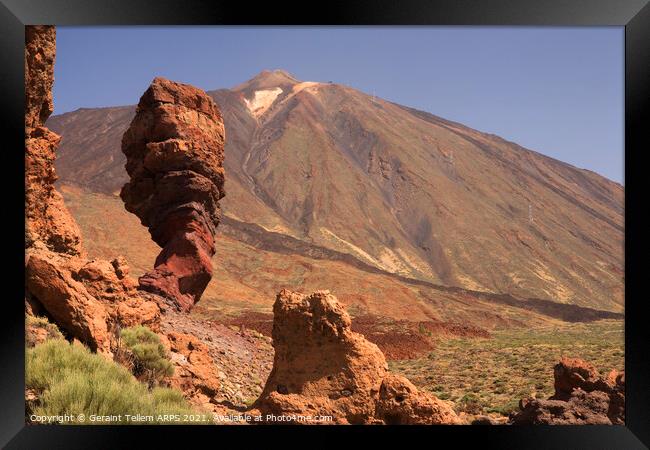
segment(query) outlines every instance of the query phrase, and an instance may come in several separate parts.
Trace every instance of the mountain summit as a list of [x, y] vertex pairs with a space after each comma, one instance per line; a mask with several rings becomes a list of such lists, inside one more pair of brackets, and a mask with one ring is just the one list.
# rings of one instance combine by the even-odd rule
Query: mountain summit
[[[282, 70], [265, 71], [237, 87], [208, 92], [222, 110], [226, 131], [225, 165], [227, 177], [223, 212], [228, 219], [260, 226], [270, 239], [291, 238], [303, 243], [347, 255], [368, 266], [406, 278], [448, 286], [615, 311], [623, 311], [623, 187], [596, 174], [530, 151], [516, 144], [421, 111], [379, 99], [335, 83], [301, 82]], [[134, 115], [134, 106], [129, 107], [82, 110], [50, 118], [47, 126], [63, 136], [57, 168], [63, 182], [72, 182], [100, 192], [115, 193], [127, 181], [119, 139]], [[100, 130], [89, 136], [87, 129]]]
[[262, 116], [270, 109], [272, 105], [280, 104], [287, 100], [304, 89], [313, 87], [319, 85], [319, 83], [313, 82], [303, 82], [297, 79], [284, 70], [279, 70], [269, 71], [265, 70], [250, 80], [232, 89], [232, 91], [240, 94], [244, 103], [255, 118], [262, 120]]
[[248, 93], [251, 91], [277, 88], [278, 87], [283, 88], [290, 87], [301, 82], [288, 72], [281, 69], [277, 69], [275, 70], [264, 70], [249, 80], [232, 88], [233, 91], [244, 91]]

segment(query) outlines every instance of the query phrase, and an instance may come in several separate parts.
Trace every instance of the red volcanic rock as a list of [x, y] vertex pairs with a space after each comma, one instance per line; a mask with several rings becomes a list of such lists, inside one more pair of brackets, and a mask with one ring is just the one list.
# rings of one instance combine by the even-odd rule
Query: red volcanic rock
[[138, 325], [145, 325], [155, 331], [159, 330], [160, 318], [160, 309], [155, 301], [147, 299], [136, 288], [136, 281], [127, 277], [120, 278], [117, 271], [111, 263], [101, 260], [88, 261], [79, 257], [50, 251], [40, 243], [26, 250], [26, 289], [28, 293], [69, 337], [77, 339], [95, 351], [106, 354], [112, 354], [113, 337], [111, 330], [116, 327], [123, 328]]
[[61, 138], [45, 127], [44, 123], [52, 112], [53, 108], [51, 90], [53, 82], [53, 66], [56, 52], [55, 43], [56, 32], [54, 26], [26, 26], [25, 31], [26, 40], [25, 45], [25, 186], [26, 190], [25, 205], [26, 216], [25, 247], [28, 248], [38, 241], [42, 241], [52, 250], [73, 255], [81, 255], [83, 251], [80, 239], [80, 231], [65, 206], [62, 198], [53, 185], [57, 178], [54, 167], [55, 151]]
[[126, 168], [131, 180], [122, 188], [121, 195], [127, 209], [139, 217], [142, 224], [148, 227], [153, 240], [163, 248], [155, 262], [154, 270], [140, 277], [140, 288], [172, 299], [182, 310], [188, 310], [201, 296], [212, 276], [211, 258], [214, 254], [214, 237], [220, 218], [219, 200], [224, 196], [224, 172], [223, 168], [224, 128], [222, 117], [217, 107], [209, 96], [197, 88], [157, 77], [141, 98], [134, 118], [122, 141], [122, 150], [127, 158]]
[[408, 380], [390, 374], [384, 356], [377, 346], [351, 330], [351, 319], [341, 304], [327, 291], [319, 291], [308, 296], [284, 290], [278, 294], [274, 307], [273, 344], [275, 351], [274, 365], [261, 395], [253, 406], [270, 422], [283, 421], [272, 417], [292, 415], [331, 416], [333, 421], [324, 423], [359, 424], [386, 423], [458, 423], [458, 418], [447, 404], [430, 395], [419, 392]]
[[[52, 111], [53, 66], [55, 55], [55, 27], [27, 27], [26, 32], [25, 68], [26, 76], [25, 112], [26, 156], [25, 304], [27, 315], [46, 314], [67, 338], [108, 357], [116, 350], [118, 330], [142, 324], [156, 332], [160, 331], [161, 313], [159, 305], [165, 303], [160, 297], [139, 291], [137, 282], [128, 276], [129, 269], [124, 258], [118, 257], [110, 261], [85, 259], [78, 227], [65, 207], [62, 198], [52, 184], [57, 180], [54, 168], [55, 153], [60, 137], [42, 125]], [[164, 250], [170, 252], [167, 266], [177, 274], [201, 272], [200, 264], [206, 264], [203, 256], [213, 251], [213, 235], [218, 211], [215, 205], [222, 191], [213, 189], [214, 180], [221, 180], [220, 189], [223, 184], [220, 152], [212, 158], [205, 157], [204, 165], [197, 168], [192, 165], [203, 150], [213, 148], [223, 151], [223, 127], [220, 122], [212, 127], [216, 137], [221, 136], [221, 147], [207, 145], [209, 139], [189, 138], [179, 141], [178, 149], [182, 148], [194, 156], [185, 164], [182, 156], [163, 153], [151, 162], [170, 168], [170, 172], [161, 178], [159, 202], [149, 210], [154, 218], [167, 206], [172, 208], [165, 224], [154, 231], [162, 241], [176, 242]], [[219, 386], [216, 370], [205, 346], [192, 336], [178, 334], [170, 336], [178, 370], [171, 382], [182, 385], [187, 396], [199, 403], [213, 396]], [[193, 123], [195, 128], [183, 128], [181, 132], [196, 131], [197, 136], [208, 136], [211, 129], [200, 114], [209, 114], [210, 120], [219, 115], [212, 103], [204, 104], [201, 96], [194, 98], [189, 94], [179, 101], [186, 102], [197, 111], [178, 109], [176, 119]], [[52, 337], [52, 331], [40, 321], [28, 320], [26, 331], [26, 344], [33, 345]], [[148, 102], [164, 102], [170, 98], [153, 89]], [[191, 264], [183, 264], [183, 259], [193, 252], [200, 257], [189, 260]], [[173, 191], [180, 186], [183, 194], [179, 197]], [[179, 229], [186, 233], [182, 237], [175, 232]], [[163, 126], [164, 118], [156, 124]], [[191, 187], [183, 189], [183, 183]], [[186, 289], [182, 284], [177, 289]]]
[[56, 52], [56, 31], [54, 26], [27, 26], [25, 31], [25, 128], [30, 129], [41, 127], [53, 111], [52, 88], [54, 79], [53, 74], [54, 63]]
[[460, 424], [460, 421], [453, 410], [450, 403], [444, 402], [429, 394], [420, 391], [407, 379], [401, 375], [388, 374], [382, 382], [375, 415], [386, 424], [391, 425], [432, 424]]
[[533, 399], [523, 404], [523, 409], [514, 417], [513, 424], [518, 425], [538, 425], [542, 424], [551, 425], [575, 425], [594, 424], [609, 425], [613, 424], [608, 416], [609, 404], [609, 398], [607, 394], [601, 391], [586, 392], [577, 388], [567, 401], [557, 400], [543, 400]]
[[205, 405], [209, 403], [218, 391], [220, 387], [218, 372], [213, 359], [209, 354], [209, 350], [205, 343], [190, 334], [170, 332], [164, 341], [171, 351], [171, 360], [174, 365], [175, 371], [169, 381], [170, 386], [180, 389], [189, 400], [198, 405]]
[[266, 414], [291, 414], [332, 415], [335, 421], [354, 423], [367, 423], [372, 418], [383, 378], [387, 372], [387, 364], [379, 348], [351, 330], [351, 319], [343, 307], [327, 291], [317, 292], [308, 297], [284, 289], [277, 297], [274, 308], [273, 345], [275, 349], [274, 366], [256, 407]]
[[90, 294], [82, 282], [78, 281], [72, 274], [77, 272], [74, 267], [77, 263], [76, 259], [44, 249], [30, 248], [28, 252], [28, 258], [26, 266], [26, 287], [30, 294], [36, 297], [41, 304], [59, 327], [66, 331], [68, 335], [78, 339], [87, 345], [94, 351], [110, 354], [110, 337], [107, 324], [108, 315], [103, 304]]
[[599, 385], [599, 383], [605, 383], [599, 376], [597, 369], [590, 364], [580, 359], [563, 357], [558, 364], [554, 365], [554, 382], [555, 392], [553, 399], [567, 400], [574, 389], [580, 388], [588, 392], [595, 390]]
[[160, 313], [157, 303], [143, 298], [137, 290], [135, 281], [128, 277], [128, 268], [124, 259], [119, 257], [111, 262], [85, 259], [78, 227], [53, 184], [57, 179], [54, 168], [55, 153], [60, 137], [42, 125], [53, 110], [51, 90], [53, 82], [53, 67], [56, 49], [55, 28], [51, 26], [26, 26], [25, 69], [26, 198], [25, 263], [25, 293], [27, 312], [45, 312], [72, 339], [76, 339], [103, 354], [111, 355], [111, 328], [144, 324], [155, 330], [159, 327]]
[[520, 411], [512, 417], [512, 424], [565, 424], [569, 425], [588, 424], [625, 424], [625, 383], [624, 372], [620, 373], [614, 370], [605, 378], [600, 377], [597, 370], [590, 364], [580, 359], [563, 358], [554, 368], [555, 388], [555, 394], [547, 400], [535, 399], [521, 399], [520, 404]]

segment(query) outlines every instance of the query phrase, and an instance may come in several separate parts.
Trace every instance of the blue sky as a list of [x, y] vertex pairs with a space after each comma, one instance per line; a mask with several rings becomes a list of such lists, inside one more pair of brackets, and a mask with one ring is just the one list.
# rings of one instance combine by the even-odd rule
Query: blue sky
[[301, 80], [341, 83], [398, 103], [424, 110], [482, 131], [493, 133], [531, 149], [582, 168], [590, 169], [615, 181], [623, 183], [624, 143], [624, 29], [620, 27], [579, 28], [479, 27], [256, 27], [58, 27], [54, 93], [55, 115], [80, 108], [134, 104], [155, 76], [162, 76], [209, 90], [237, 85], [265, 69], [285, 69]]

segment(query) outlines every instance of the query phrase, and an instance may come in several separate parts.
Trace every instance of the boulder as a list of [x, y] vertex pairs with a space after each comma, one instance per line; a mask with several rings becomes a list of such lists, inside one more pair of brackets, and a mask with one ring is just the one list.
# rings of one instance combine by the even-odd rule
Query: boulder
[[575, 425], [594, 424], [611, 425], [612, 421], [608, 418], [609, 398], [607, 394], [600, 391], [586, 392], [578, 388], [572, 394], [567, 401], [559, 400], [551, 400], [532, 399], [522, 403], [523, 409], [513, 418], [513, 425]]
[[592, 391], [598, 387], [598, 383], [604, 382], [599, 376], [597, 369], [590, 364], [580, 359], [564, 357], [554, 367], [554, 383], [555, 393], [553, 399], [567, 400], [571, 395], [572, 391], [578, 387], [588, 392]]
[[136, 284], [132, 278], [124, 277], [120, 279], [114, 266], [107, 261], [99, 260], [89, 261], [79, 257], [51, 251], [40, 242], [26, 251], [26, 289], [39, 305], [70, 338], [75, 338], [95, 351], [106, 354], [112, 354], [113, 335], [118, 329], [138, 325], [146, 325], [154, 331], [159, 330], [160, 318], [160, 310], [156, 301], [146, 298], [135, 288]]
[[188, 399], [197, 405], [205, 405], [210, 403], [219, 389], [220, 385], [218, 372], [207, 346], [201, 340], [194, 336], [185, 333], [171, 332], [166, 337], [165, 341], [170, 350], [171, 360], [174, 366], [174, 373], [168, 383], [173, 387], [181, 390]]
[[77, 338], [90, 347], [94, 351], [111, 355], [110, 344], [110, 337], [107, 324], [108, 315], [103, 304], [90, 294], [82, 282], [75, 279], [75, 264], [74, 257], [56, 253], [36, 247], [28, 250], [28, 258], [26, 266], [26, 288], [38, 301], [61, 329], [65, 330], [70, 337]]
[[518, 425], [541, 424], [564, 424], [568, 425], [591, 424], [625, 424], [625, 383], [624, 372], [612, 371], [603, 379], [594, 366], [580, 359], [568, 358], [563, 358], [554, 368], [555, 393], [548, 400], [538, 399], [522, 399], [519, 406], [521, 410], [511, 417], [511, 423]]
[[382, 382], [379, 398], [376, 409], [376, 417], [380, 419], [387, 425], [436, 424], [457, 424], [461, 423], [452, 407], [452, 403], [443, 401], [431, 395], [419, 391], [409, 380], [402, 376], [389, 373]]

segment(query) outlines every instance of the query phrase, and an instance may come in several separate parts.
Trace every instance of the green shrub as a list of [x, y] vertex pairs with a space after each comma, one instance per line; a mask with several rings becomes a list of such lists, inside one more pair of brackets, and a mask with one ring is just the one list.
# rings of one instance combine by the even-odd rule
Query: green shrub
[[486, 408], [486, 412], [491, 413], [496, 413], [500, 414], [504, 416], [508, 416], [508, 415], [519, 411], [519, 400], [514, 400], [508, 401], [504, 404]]
[[194, 411], [178, 391], [167, 388], [156, 388], [149, 390], [147, 386], [137, 381], [127, 369], [99, 355], [91, 353], [88, 349], [80, 345], [73, 345], [64, 340], [50, 340], [26, 350], [26, 388], [37, 392], [38, 400], [28, 413], [40, 416], [85, 415], [86, 419], [85, 424], [98, 423], [90, 421], [90, 415], [119, 415], [119, 419], [113, 420], [109, 423], [148, 423], [124, 417], [128, 415], [151, 416], [154, 423], [180, 423], [176, 420], [159, 417], [166, 415], [191, 415], [202, 414]]
[[456, 403], [455, 408], [457, 412], [465, 412], [469, 414], [480, 414], [483, 409], [478, 397], [473, 393], [467, 393], [460, 398]]
[[135, 326], [135, 327], [123, 329], [120, 333], [120, 346], [124, 346], [131, 360], [133, 367], [133, 372], [136, 376], [144, 379], [152, 385], [164, 378], [173, 374], [173, 367], [168, 358], [167, 352], [160, 340], [160, 337], [148, 328], [144, 326]]
[[432, 335], [431, 331], [427, 329], [425, 325], [422, 323], [420, 323], [419, 326], [419, 333], [425, 335], [429, 337], [433, 336]]

